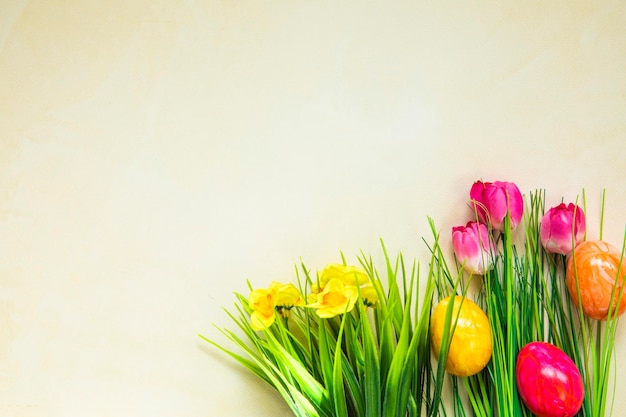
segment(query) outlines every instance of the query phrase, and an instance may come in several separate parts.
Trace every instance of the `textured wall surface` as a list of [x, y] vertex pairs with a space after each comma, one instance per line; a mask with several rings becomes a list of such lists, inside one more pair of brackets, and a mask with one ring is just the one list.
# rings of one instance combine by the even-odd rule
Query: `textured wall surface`
[[[515, 181], [524, 193], [545, 187], [549, 204], [575, 199], [586, 188], [590, 237], [598, 237], [601, 189], [606, 188], [604, 238], [621, 247], [626, 219], [626, 7], [622, 1], [477, 2], [287, 2], [148, 0], [106, 2], [23, 0], [0, 3], [0, 415], [10, 417], [147, 416], [288, 416], [290, 412], [275, 393], [198, 338], [197, 333], [218, 337], [211, 324], [231, 325], [221, 307], [233, 305], [233, 291], [246, 291], [245, 279], [260, 287], [275, 279], [289, 280], [300, 257], [314, 270], [339, 260], [340, 249], [353, 261], [360, 250], [377, 255], [381, 236], [391, 251], [428, 260], [422, 237], [430, 238], [426, 216], [432, 215], [446, 240], [450, 227], [468, 221], [468, 190], [474, 179]], [[617, 389], [626, 390], [626, 331], [618, 330]], [[620, 395], [615, 402], [616, 416], [626, 411], [626, 399]]]

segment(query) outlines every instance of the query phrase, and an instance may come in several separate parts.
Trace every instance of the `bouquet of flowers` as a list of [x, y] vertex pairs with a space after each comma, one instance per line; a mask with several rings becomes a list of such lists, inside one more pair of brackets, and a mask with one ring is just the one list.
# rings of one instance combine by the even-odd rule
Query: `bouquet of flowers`
[[[341, 262], [330, 264], [315, 273], [303, 263], [296, 266], [294, 282], [272, 282], [266, 289], [251, 288], [248, 295], [238, 294], [234, 312], [226, 310], [239, 330], [219, 329], [235, 345], [231, 348], [202, 336], [277, 390], [297, 417], [391, 417], [451, 415], [568, 417], [576, 415], [602, 417], [611, 414], [610, 377], [615, 378], [615, 334], [619, 315], [626, 309], [624, 252], [626, 245], [626, 232], [620, 250], [602, 239], [602, 233], [595, 239], [586, 238], [585, 202], [564, 203], [545, 211], [545, 191], [535, 191], [524, 197], [514, 183], [475, 181], [469, 195], [474, 214], [466, 225], [452, 228], [453, 263], [447, 261], [448, 248], [442, 248], [434, 220], [428, 219], [433, 233], [426, 276], [421, 277], [419, 260], [406, 261], [403, 255], [390, 256], [381, 240], [384, 265], [377, 267], [369, 255], [361, 253], [353, 265], [341, 253]], [[452, 401], [441, 400], [449, 389]]]

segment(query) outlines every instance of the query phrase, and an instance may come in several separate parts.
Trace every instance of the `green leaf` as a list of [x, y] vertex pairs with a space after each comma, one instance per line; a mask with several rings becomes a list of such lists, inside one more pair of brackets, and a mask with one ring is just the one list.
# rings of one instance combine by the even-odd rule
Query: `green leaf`
[[342, 354], [341, 345], [343, 332], [346, 319], [346, 313], [343, 317], [337, 338], [335, 349], [333, 369], [332, 390], [331, 390], [335, 407], [335, 417], [348, 417], [348, 413], [343, 380], [342, 363]]
[[381, 391], [380, 368], [378, 352], [375, 344], [373, 332], [369, 322], [366, 318], [366, 308], [361, 304], [362, 311], [361, 316], [361, 326], [363, 338], [364, 354], [365, 364], [364, 368], [365, 410], [365, 417], [380, 417], [381, 409]]
[[266, 332], [270, 344], [270, 348], [279, 364], [284, 365], [286, 372], [283, 374], [293, 376], [303, 394], [321, 407], [327, 402], [329, 396], [328, 392], [309, 372], [296, 357], [292, 356], [277, 340], [270, 332]]

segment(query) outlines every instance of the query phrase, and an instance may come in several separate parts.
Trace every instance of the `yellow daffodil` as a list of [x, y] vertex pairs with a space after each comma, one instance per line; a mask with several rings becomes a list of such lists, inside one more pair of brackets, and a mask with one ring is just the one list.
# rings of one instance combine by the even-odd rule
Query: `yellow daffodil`
[[272, 282], [269, 289], [276, 288], [277, 294], [275, 304], [275, 308], [282, 317], [287, 317], [292, 307], [305, 305], [304, 299], [298, 289], [292, 284], [283, 284], [276, 282]]
[[296, 306], [304, 306], [304, 300], [299, 290], [292, 284], [283, 284], [276, 282], [272, 282], [269, 289], [275, 289], [277, 293], [277, 296], [275, 305], [286, 308], [290, 308]]
[[319, 317], [328, 318], [350, 311], [354, 306], [358, 294], [356, 286], [346, 285], [339, 279], [333, 278], [328, 281], [321, 292], [317, 294], [317, 301], [309, 306], [316, 309]]
[[374, 306], [378, 300], [378, 295], [373, 283], [364, 269], [354, 266], [349, 266], [341, 264], [328, 264], [319, 275], [317, 282], [312, 285], [311, 291], [307, 299], [310, 305], [319, 305], [318, 298], [320, 293], [324, 291], [330, 281], [337, 280], [344, 284], [344, 291], [354, 291], [360, 294], [366, 306]]
[[253, 310], [251, 314], [251, 321], [252, 327], [256, 330], [261, 330], [272, 325], [275, 319], [275, 304], [277, 297], [277, 288], [270, 287], [270, 289], [256, 289], [251, 292], [248, 302], [251, 309]]
[[362, 298], [365, 305], [369, 307], [374, 306], [378, 301], [378, 294], [375, 287], [373, 283], [369, 282], [368, 283], [359, 288], [361, 298]]
[[293, 284], [283, 284], [275, 281], [270, 284], [269, 289], [257, 289], [252, 291], [249, 298], [249, 307], [253, 310], [251, 314], [251, 321], [252, 327], [256, 330], [262, 330], [272, 325], [275, 320], [275, 313], [277, 310], [282, 317], [288, 316], [290, 309], [295, 306], [304, 306], [304, 300], [299, 291]]
[[340, 279], [345, 285], [354, 286], [362, 286], [370, 281], [369, 277], [364, 269], [358, 267], [339, 264], [330, 264], [320, 273], [319, 280], [319, 284], [322, 290], [331, 279]]

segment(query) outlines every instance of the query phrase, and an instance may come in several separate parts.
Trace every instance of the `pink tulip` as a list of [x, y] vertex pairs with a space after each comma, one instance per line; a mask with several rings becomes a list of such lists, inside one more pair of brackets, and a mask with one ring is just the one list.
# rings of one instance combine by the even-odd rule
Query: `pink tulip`
[[485, 225], [474, 221], [469, 221], [466, 226], [452, 227], [452, 242], [454, 252], [458, 261], [464, 265], [464, 269], [470, 273], [482, 275], [492, 267], [496, 253], [495, 245], [489, 235], [488, 229]]
[[570, 253], [584, 238], [586, 226], [584, 213], [582, 209], [572, 203], [567, 204], [562, 203], [547, 211], [542, 219], [540, 233], [541, 242], [547, 252], [565, 255]]
[[510, 214], [511, 230], [518, 226], [523, 214], [523, 198], [518, 188], [514, 183], [497, 181], [492, 183], [488, 182], [476, 181], [473, 185], [470, 191], [470, 197], [477, 213], [480, 219], [486, 223], [490, 223], [492, 228], [500, 231], [504, 231], [504, 220], [508, 211]]

